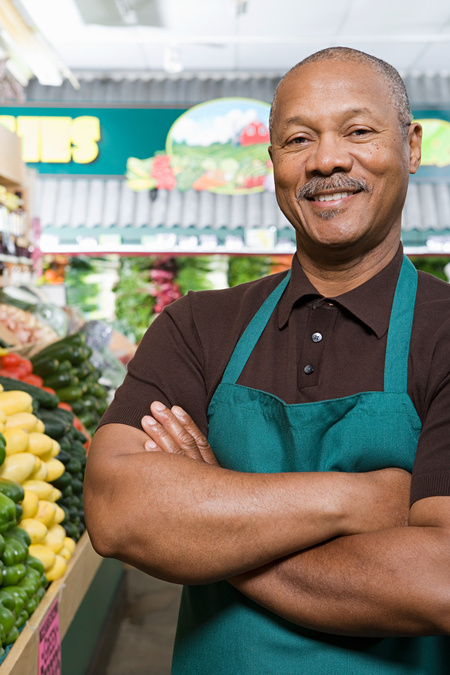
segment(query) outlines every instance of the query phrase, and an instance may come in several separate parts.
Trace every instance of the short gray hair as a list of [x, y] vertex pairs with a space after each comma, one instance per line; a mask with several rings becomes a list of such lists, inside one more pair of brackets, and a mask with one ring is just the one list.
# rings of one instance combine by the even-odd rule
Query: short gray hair
[[374, 56], [355, 49], [344, 47], [331, 47], [319, 51], [307, 57], [295, 65], [283, 76], [276, 89], [272, 102], [269, 121], [269, 126], [270, 138], [272, 138], [273, 122], [277, 104], [278, 93], [280, 86], [284, 80], [289, 74], [307, 64], [319, 61], [334, 60], [362, 63], [372, 66], [385, 80], [388, 86], [392, 96], [394, 105], [397, 111], [400, 126], [405, 138], [412, 119], [410, 105], [405, 85], [397, 70], [390, 64]]

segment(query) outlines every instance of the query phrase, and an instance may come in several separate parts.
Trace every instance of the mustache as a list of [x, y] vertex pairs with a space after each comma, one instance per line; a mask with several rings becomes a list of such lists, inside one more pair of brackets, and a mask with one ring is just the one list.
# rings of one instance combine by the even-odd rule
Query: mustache
[[341, 192], [346, 191], [362, 191], [371, 192], [373, 188], [362, 178], [353, 178], [344, 174], [335, 174], [329, 177], [325, 177], [315, 176], [302, 186], [299, 190], [296, 197], [297, 201], [310, 198], [319, 192], [333, 190]]

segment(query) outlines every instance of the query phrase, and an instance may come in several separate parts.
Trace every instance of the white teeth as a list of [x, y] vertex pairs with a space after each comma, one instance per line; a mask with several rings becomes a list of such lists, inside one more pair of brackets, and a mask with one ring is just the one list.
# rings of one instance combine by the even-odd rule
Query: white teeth
[[320, 201], [321, 202], [337, 200], [341, 199], [348, 196], [353, 193], [347, 192], [343, 192], [341, 193], [336, 193], [324, 195], [320, 195], [315, 198], [316, 201]]

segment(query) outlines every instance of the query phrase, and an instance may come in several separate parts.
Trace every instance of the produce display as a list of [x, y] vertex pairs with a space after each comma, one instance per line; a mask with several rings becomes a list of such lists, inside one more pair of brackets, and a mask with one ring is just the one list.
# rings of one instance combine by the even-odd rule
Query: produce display
[[107, 390], [97, 382], [101, 373], [91, 364], [92, 349], [87, 346], [85, 333], [77, 333], [52, 343], [29, 359], [5, 349], [0, 350], [0, 643], [0, 658], [16, 639], [21, 628], [40, 602], [49, 584], [64, 575], [68, 563], [85, 528], [83, 504], [83, 483], [87, 449], [90, 437], [85, 427], [93, 428], [107, 404]]
[[15, 335], [20, 344], [27, 344], [43, 340], [53, 340], [58, 338], [58, 334], [52, 328], [30, 312], [11, 305], [2, 303], [0, 306], [0, 323], [2, 324]]
[[90, 434], [94, 431], [101, 416], [108, 406], [108, 390], [97, 382], [102, 375], [90, 361], [93, 351], [86, 343], [86, 335], [82, 331], [52, 343], [31, 357], [33, 373], [42, 379], [43, 386], [50, 389], [58, 398], [60, 402], [66, 403]]
[[[58, 526], [57, 521], [61, 521], [66, 514], [50, 500], [51, 514], [43, 517], [43, 509], [34, 487], [40, 481], [33, 479], [59, 449], [48, 442], [49, 451], [41, 452], [43, 445], [40, 437], [45, 440], [44, 426], [32, 412], [33, 406], [32, 397], [24, 391], [2, 391], [0, 396], [0, 485], [0, 657], [7, 647], [14, 643], [22, 626], [34, 611], [45, 593], [48, 583], [57, 572], [55, 544], [51, 539], [52, 528]], [[46, 566], [33, 548], [33, 539], [26, 524], [28, 515], [32, 515], [34, 521], [41, 530], [42, 546], [46, 548], [53, 557], [52, 563]], [[74, 549], [75, 543], [63, 542], [58, 551]], [[58, 493], [51, 487], [51, 499], [56, 499]]]

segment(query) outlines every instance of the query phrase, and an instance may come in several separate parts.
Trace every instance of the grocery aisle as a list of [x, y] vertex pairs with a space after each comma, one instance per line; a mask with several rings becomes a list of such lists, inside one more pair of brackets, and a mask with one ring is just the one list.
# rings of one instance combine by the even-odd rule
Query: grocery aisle
[[106, 670], [106, 675], [170, 675], [171, 657], [179, 602], [181, 591], [181, 586], [167, 583], [153, 578], [133, 568], [126, 566], [127, 597], [126, 610], [121, 623], [115, 647]]

